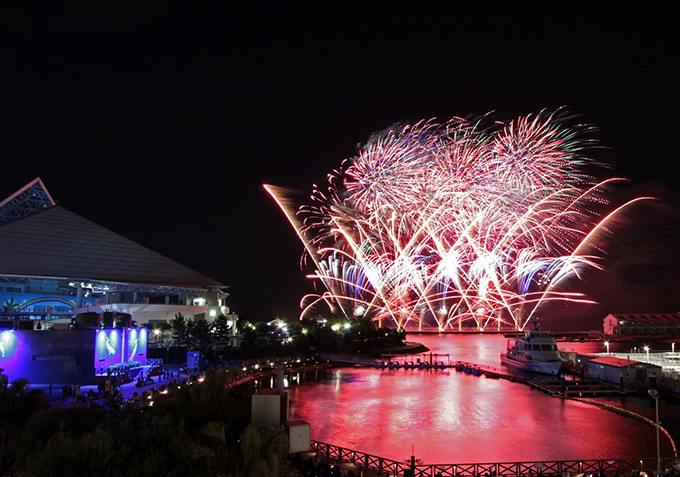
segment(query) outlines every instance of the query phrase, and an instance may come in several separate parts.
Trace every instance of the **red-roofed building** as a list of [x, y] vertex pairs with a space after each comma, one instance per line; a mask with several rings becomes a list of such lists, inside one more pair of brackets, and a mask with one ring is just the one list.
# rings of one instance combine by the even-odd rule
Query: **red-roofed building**
[[636, 381], [641, 382], [649, 382], [649, 373], [656, 373], [656, 376], [661, 376], [662, 367], [624, 358], [609, 356], [600, 356], [598, 357], [590, 357], [587, 361], [587, 371], [588, 375], [614, 383], [619, 384], [623, 386], [624, 382]]
[[680, 335], [680, 313], [645, 313], [643, 314], [610, 314], [605, 317], [603, 325], [605, 335], [645, 336], [653, 336]]

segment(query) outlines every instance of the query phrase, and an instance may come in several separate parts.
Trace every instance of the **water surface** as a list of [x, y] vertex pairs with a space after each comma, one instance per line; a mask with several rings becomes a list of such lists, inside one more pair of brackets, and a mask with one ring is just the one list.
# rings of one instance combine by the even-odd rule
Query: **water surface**
[[[416, 456], [428, 464], [633, 458], [647, 458], [656, 456], [655, 430], [652, 426], [591, 405], [555, 398], [522, 384], [459, 373], [454, 370], [379, 370], [371, 368], [342, 368], [334, 371], [330, 379], [316, 382], [312, 381], [290, 389], [292, 418], [310, 422], [313, 439], [395, 460], [403, 460], [411, 455], [412, 445]], [[502, 335], [409, 335], [409, 341], [423, 342], [434, 353], [449, 354], [451, 360], [464, 360], [501, 368], [499, 354], [504, 349], [506, 340]], [[671, 452], [670, 445], [662, 438], [662, 456]]]

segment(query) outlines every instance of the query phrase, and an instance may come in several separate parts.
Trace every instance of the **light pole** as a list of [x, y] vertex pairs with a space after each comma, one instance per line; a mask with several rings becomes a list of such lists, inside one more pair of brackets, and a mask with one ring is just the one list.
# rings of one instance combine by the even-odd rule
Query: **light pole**
[[607, 356], [609, 356], [610, 352], [609, 346], [609, 342], [607, 341], [605, 341], [604, 344], [606, 346], [607, 352]]
[[649, 362], [649, 347], [647, 346], [645, 346], [644, 349], [646, 353], [647, 362]]
[[656, 419], [655, 423], [656, 431], [657, 460], [657, 470], [656, 474], [657, 476], [661, 475], [660, 445], [659, 427], [660, 425], [659, 419], [659, 415], [658, 400], [659, 400], [658, 391], [655, 389], [651, 389], [647, 392], [654, 398], [655, 402], [655, 413]]

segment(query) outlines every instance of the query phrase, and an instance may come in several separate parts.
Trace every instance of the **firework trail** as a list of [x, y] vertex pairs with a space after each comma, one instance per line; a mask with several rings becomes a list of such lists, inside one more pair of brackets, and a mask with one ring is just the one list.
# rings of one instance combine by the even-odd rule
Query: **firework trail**
[[585, 138], [592, 128], [582, 125], [567, 127], [575, 118], [561, 111], [522, 117], [508, 123], [483, 126], [487, 118], [471, 121], [457, 118], [441, 123], [430, 121], [399, 125], [373, 135], [358, 153], [330, 174], [325, 188], [314, 186], [310, 202], [294, 210], [285, 202], [283, 189], [265, 185], [291, 222], [315, 268], [314, 276], [326, 290], [320, 295], [306, 296], [302, 301], [303, 314], [321, 304], [349, 316], [369, 316], [384, 325], [459, 328], [470, 323], [480, 330], [501, 326], [521, 329], [534, 318], [540, 304], [555, 300], [588, 302], [586, 297], [559, 289], [565, 278], [577, 275], [585, 267], [597, 267], [596, 257], [579, 253], [586, 239], [598, 229], [603, 213], [605, 185], [615, 179], [600, 183], [582, 171], [597, 164], [584, 154], [595, 143]]

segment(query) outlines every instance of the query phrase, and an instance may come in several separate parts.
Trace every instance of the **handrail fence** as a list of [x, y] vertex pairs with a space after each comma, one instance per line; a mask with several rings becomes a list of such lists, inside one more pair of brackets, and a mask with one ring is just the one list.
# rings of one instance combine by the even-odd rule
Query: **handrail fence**
[[[314, 440], [311, 440], [311, 451], [316, 453], [317, 457], [321, 456], [339, 463], [350, 463], [363, 470], [372, 471], [381, 475], [403, 477], [411, 476], [416, 477], [542, 477], [556, 476], [563, 477], [578, 475], [615, 476], [631, 475], [635, 471], [646, 471], [652, 475], [657, 467], [657, 458], [635, 459], [614, 459], [526, 462], [451, 464], [423, 464], [406, 460], [401, 462]], [[661, 470], [671, 468], [675, 463], [675, 456], [661, 457]]]

